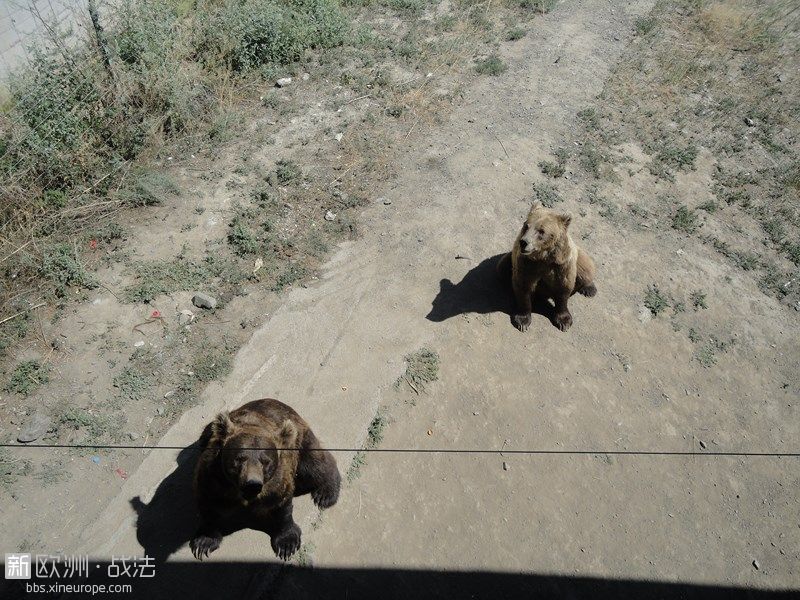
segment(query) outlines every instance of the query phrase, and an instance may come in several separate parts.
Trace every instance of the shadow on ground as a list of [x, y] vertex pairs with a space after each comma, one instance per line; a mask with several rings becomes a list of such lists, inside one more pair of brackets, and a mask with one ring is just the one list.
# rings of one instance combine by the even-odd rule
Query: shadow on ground
[[177, 468], [160, 483], [151, 501], [145, 504], [139, 496], [132, 498], [130, 503], [137, 516], [137, 538], [143, 549], [144, 554], [154, 558], [157, 563], [162, 563], [172, 554], [189, 541], [196, 530], [199, 522], [192, 490], [193, 473], [200, 447], [196, 443], [180, 451], [176, 460]]
[[[770, 591], [758, 589], [645, 581], [557, 576], [514, 573], [352, 568], [340, 569], [281, 566], [274, 562], [253, 563], [233, 562], [212, 562], [174, 562], [158, 566], [153, 578], [131, 577], [109, 578], [106, 574], [110, 563], [91, 563], [90, 571], [97, 574], [82, 582], [89, 585], [130, 584], [132, 588], [123, 597], [152, 600], [181, 598], [204, 599], [234, 598], [243, 600], [266, 599], [351, 599], [369, 598], [460, 599], [573, 599], [610, 600], [625, 599], [648, 600], [739, 600], [786, 600], [797, 598], [800, 590]], [[25, 582], [5, 582], [12, 585], [3, 598], [22, 598], [37, 595], [25, 592]], [[55, 581], [32, 579], [40, 584]]]
[[[485, 314], [498, 312], [508, 315], [510, 324], [514, 308], [514, 301], [510, 283], [510, 273], [502, 277], [497, 271], [497, 265], [503, 253], [485, 259], [466, 274], [461, 281], [455, 284], [450, 279], [441, 279], [439, 292], [433, 301], [431, 310], [426, 317], [430, 321], [441, 322], [458, 315], [470, 313]], [[553, 305], [547, 302], [536, 302], [533, 308], [534, 312], [552, 321], [554, 313]]]

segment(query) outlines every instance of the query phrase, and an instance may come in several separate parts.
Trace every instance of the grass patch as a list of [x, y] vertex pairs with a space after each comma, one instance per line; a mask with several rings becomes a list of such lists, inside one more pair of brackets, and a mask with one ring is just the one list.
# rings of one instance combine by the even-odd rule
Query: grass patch
[[651, 16], [645, 17], [637, 17], [634, 23], [634, 30], [636, 34], [641, 36], [645, 36], [655, 29], [658, 22], [656, 18]]
[[197, 381], [205, 383], [222, 378], [230, 372], [232, 364], [230, 355], [225, 352], [213, 352], [199, 356], [191, 365], [191, 369]]
[[558, 0], [520, 0], [520, 8], [531, 9], [539, 13], [545, 14], [551, 11], [555, 6]]
[[214, 280], [234, 270], [235, 266], [226, 261], [210, 255], [200, 262], [188, 259], [182, 255], [173, 260], [168, 260], [133, 263], [132, 269], [136, 282], [124, 290], [123, 299], [127, 302], [150, 302], [159, 295], [173, 293], [177, 291], [187, 291], [202, 287], [207, 290]]
[[395, 387], [399, 388], [402, 382], [406, 382], [417, 392], [424, 389], [427, 384], [437, 380], [440, 361], [439, 355], [435, 352], [427, 348], [422, 348], [404, 357], [407, 364], [405, 373], [395, 382]]
[[545, 208], [553, 208], [558, 203], [562, 202], [563, 198], [560, 194], [555, 186], [549, 184], [535, 183], [533, 185], [533, 192], [534, 200], [540, 202]]
[[670, 303], [670, 298], [661, 291], [656, 284], [652, 284], [646, 291], [644, 299], [644, 306], [649, 309], [653, 316], [657, 316], [669, 307]]
[[706, 293], [701, 290], [696, 290], [691, 293], [690, 299], [695, 310], [704, 309], [708, 308], [706, 301]]
[[685, 233], [691, 234], [697, 231], [703, 224], [694, 210], [692, 210], [685, 206], [680, 206], [672, 218], [672, 228]]
[[389, 425], [388, 416], [383, 409], [379, 409], [371, 421], [367, 431], [367, 437], [363, 449], [356, 452], [346, 474], [346, 480], [350, 483], [360, 476], [361, 470], [366, 463], [367, 459], [367, 450], [375, 448], [382, 442], [385, 429]]
[[141, 401], [151, 386], [150, 379], [139, 370], [134, 367], [127, 367], [112, 380], [112, 385], [118, 389], [120, 395], [125, 399], [136, 402]]
[[46, 486], [52, 485], [71, 479], [71, 473], [64, 469], [63, 465], [57, 461], [42, 464], [41, 471], [37, 472], [32, 476], [43, 485]]
[[526, 36], [527, 31], [520, 27], [514, 27], [508, 30], [507, 30], [504, 37], [506, 41], [516, 41], [521, 39]]
[[499, 56], [493, 54], [488, 57], [477, 62], [475, 66], [476, 72], [483, 75], [498, 76], [506, 71], [508, 67]]
[[712, 335], [707, 342], [694, 353], [694, 360], [700, 363], [702, 367], [708, 368], [716, 364], [718, 360], [718, 354], [726, 352], [730, 346], [734, 345], [734, 340], [725, 343]]
[[49, 369], [37, 360], [29, 360], [20, 363], [14, 368], [8, 381], [4, 387], [5, 391], [18, 394], [23, 396], [27, 396], [34, 392], [38, 387], [49, 381]]
[[32, 472], [32, 465], [29, 460], [16, 457], [8, 450], [4, 448], [0, 448], [0, 488], [4, 489], [6, 492], [10, 492], [14, 484], [22, 477], [28, 475]]

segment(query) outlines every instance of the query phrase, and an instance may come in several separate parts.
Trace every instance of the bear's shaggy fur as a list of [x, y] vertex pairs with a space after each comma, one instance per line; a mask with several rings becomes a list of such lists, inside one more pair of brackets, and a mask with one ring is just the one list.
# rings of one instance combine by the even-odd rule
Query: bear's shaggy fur
[[591, 257], [572, 240], [568, 231], [572, 216], [555, 212], [542, 206], [539, 202], [535, 201], [515, 241], [512, 251], [500, 259], [498, 270], [506, 280], [510, 277], [516, 303], [516, 311], [513, 317], [514, 324], [522, 332], [530, 326], [533, 301], [552, 299], [555, 304], [553, 324], [561, 330], [566, 331], [572, 323], [572, 317], [568, 307], [568, 299], [576, 292], [592, 298], [597, 292], [594, 282], [595, 267]]
[[194, 490], [201, 521], [200, 527], [190, 543], [194, 556], [201, 560], [219, 547], [224, 535], [242, 528], [262, 530], [270, 536], [272, 548], [279, 558], [286, 560], [301, 546], [301, 530], [292, 519], [292, 503], [294, 497], [310, 493], [315, 504], [322, 509], [335, 505], [340, 491], [340, 476], [334, 457], [322, 448], [308, 424], [290, 407], [274, 399], [263, 399], [250, 402], [231, 412], [223, 412], [205, 427], [200, 439], [201, 452], [195, 469]]

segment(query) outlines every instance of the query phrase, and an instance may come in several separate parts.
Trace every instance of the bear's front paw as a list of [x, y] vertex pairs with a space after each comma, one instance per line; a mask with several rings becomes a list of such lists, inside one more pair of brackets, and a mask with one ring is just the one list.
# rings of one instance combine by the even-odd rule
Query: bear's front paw
[[292, 526], [272, 537], [271, 541], [271, 545], [276, 555], [281, 559], [285, 561], [289, 559], [301, 546], [301, 530], [295, 523]]
[[193, 554], [197, 559], [202, 561], [204, 557], [206, 557], [220, 547], [222, 539], [222, 535], [213, 535], [197, 534], [190, 542], [190, 547]]
[[513, 321], [515, 326], [519, 331], [524, 332], [528, 329], [532, 321], [531, 313], [526, 315], [522, 314], [518, 314], [513, 316]]
[[339, 493], [339, 485], [334, 486], [330, 485], [331, 486], [321, 486], [315, 489], [311, 494], [313, 502], [321, 509], [326, 509], [334, 505], [338, 501]]
[[572, 324], [573, 320], [571, 315], [568, 311], [556, 314], [554, 318], [554, 324], [562, 331], [566, 331]]

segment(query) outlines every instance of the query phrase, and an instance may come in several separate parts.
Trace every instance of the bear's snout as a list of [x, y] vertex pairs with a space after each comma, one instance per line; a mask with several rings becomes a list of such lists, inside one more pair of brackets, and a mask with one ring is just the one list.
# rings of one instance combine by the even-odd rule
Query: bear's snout
[[256, 496], [260, 493], [263, 486], [263, 481], [258, 479], [249, 479], [242, 485], [241, 489], [243, 496], [247, 498], [252, 498]]

